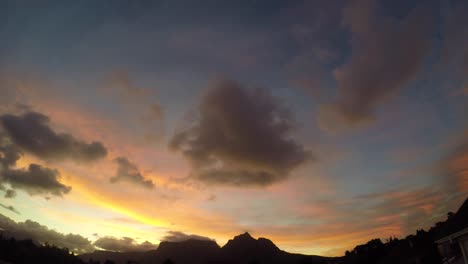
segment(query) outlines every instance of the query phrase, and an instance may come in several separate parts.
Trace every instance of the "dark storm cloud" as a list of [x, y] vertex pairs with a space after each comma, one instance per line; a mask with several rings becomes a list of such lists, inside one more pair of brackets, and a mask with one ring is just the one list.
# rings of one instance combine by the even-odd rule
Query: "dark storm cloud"
[[17, 223], [7, 217], [0, 215], [0, 227], [3, 231], [4, 236], [13, 237], [20, 239], [32, 239], [32, 240], [42, 244], [47, 243], [61, 247], [66, 247], [76, 253], [82, 253], [94, 251], [94, 247], [89, 240], [79, 235], [73, 234], [63, 234], [50, 229], [36, 222], [29, 220]]
[[31, 195], [35, 195], [39, 194], [44, 195], [50, 194], [51, 195], [60, 196], [67, 193], [71, 190], [71, 187], [63, 184], [59, 181], [59, 172], [54, 169], [50, 169], [37, 164], [30, 164], [28, 168], [24, 169], [9, 169], [2, 172], [2, 181], [10, 184], [12, 188], [25, 190], [27, 192]]
[[[0, 140], [0, 184], [2, 184], [2, 188], [5, 192], [5, 197], [8, 198], [14, 197], [16, 193], [15, 190], [20, 189], [25, 191], [31, 195], [50, 195], [61, 196], [67, 193], [71, 190], [71, 187], [63, 184], [59, 181], [60, 175], [58, 171], [54, 169], [47, 168], [37, 164], [31, 164], [26, 168], [15, 168], [17, 162], [21, 156], [20, 150], [14, 144], [6, 143], [6, 139], [2, 137]], [[4, 190], [4, 183], [10, 185], [13, 189]]]
[[99, 142], [87, 143], [77, 139], [70, 134], [62, 133], [58, 133], [52, 130], [49, 126], [49, 118], [41, 113], [33, 112], [28, 112], [22, 115], [17, 115], [7, 114], [0, 116], [0, 123], [15, 145], [27, 152], [31, 153], [44, 160], [58, 160], [71, 159], [80, 162], [87, 162], [96, 160], [104, 157], [108, 154], [106, 148]]
[[127, 158], [123, 157], [119, 157], [114, 160], [117, 164], [117, 171], [115, 176], [110, 179], [110, 183], [116, 183], [121, 181], [125, 181], [133, 183], [141, 186], [150, 189], [154, 188], [154, 183], [150, 180], [145, 179], [143, 175], [140, 172], [136, 165], [130, 162]]
[[354, 1], [344, 8], [343, 15], [343, 23], [349, 30], [351, 34], [351, 45], [352, 51], [349, 61], [335, 70], [335, 76], [338, 86], [338, 96], [335, 104], [324, 106], [319, 113], [320, 123], [323, 128], [332, 130], [374, 120], [376, 107], [403, 88], [409, 81], [413, 79], [422, 68], [424, 61], [430, 50], [431, 34], [431, 13], [425, 9], [415, 8], [405, 17], [399, 20], [378, 14], [378, 7], [376, 1], [363, 0], [365, 1]]
[[124, 252], [130, 252], [145, 251], [157, 249], [157, 245], [151, 243], [147, 241], [139, 244], [133, 239], [129, 237], [118, 238], [112, 237], [104, 237], [97, 239], [94, 243], [95, 246], [105, 250]]
[[309, 155], [305, 149], [289, 136], [293, 126], [289, 112], [268, 92], [262, 89], [248, 89], [233, 81], [223, 80], [215, 83], [204, 95], [198, 109], [199, 116], [194, 123], [174, 135], [170, 143], [171, 148], [182, 152], [186, 158], [190, 160], [193, 168], [192, 175], [201, 181], [212, 184], [221, 184], [243, 186], [251, 185], [264, 186], [285, 179], [290, 171], [305, 162]]
[[212, 238], [196, 235], [191, 234], [191, 235], [183, 233], [184, 232], [174, 231], [168, 231], [166, 235], [160, 240], [163, 241], [174, 242], [178, 242], [185, 241], [190, 239], [197, 240], [214, 240]]

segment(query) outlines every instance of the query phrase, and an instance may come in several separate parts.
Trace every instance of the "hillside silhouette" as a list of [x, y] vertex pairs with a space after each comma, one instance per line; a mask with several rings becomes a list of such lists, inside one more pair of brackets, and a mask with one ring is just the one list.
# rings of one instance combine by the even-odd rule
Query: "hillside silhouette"
[[468, 198], [456, 213], [448, 213], [446, 221], [436, 223], [433, 227], [426, 231], [422, 229], [413, 234], [401, 239], [391, 237], [383, 241], [379, 238], [373, 239], [346, 252], [344, 257], [332, 257], [314, 256], [289, 253], [280, 249], [271, 240], [264, 238], [255, 239], [248, 233], [241, 234], [228, 241], [224, 246], [220, 247], [215, 241], [190, 239], [182, 242], [161, 242], [157, 249], [143, 252], [125, 252], [97, 251], [76, 256], [66, 248], [60, 248], [50, 245], [40, 245], [31, 240], [18, 240], [0, 235], [0, 263], [23, 263], [104, 264], [193, 264], [217, 263], [222, 264], [274, 264], [279, 263], [316, 264], [378, 264], [401, 263], [418, 263], [441, 264], [441, 260], [434, 241], [468, 226]]

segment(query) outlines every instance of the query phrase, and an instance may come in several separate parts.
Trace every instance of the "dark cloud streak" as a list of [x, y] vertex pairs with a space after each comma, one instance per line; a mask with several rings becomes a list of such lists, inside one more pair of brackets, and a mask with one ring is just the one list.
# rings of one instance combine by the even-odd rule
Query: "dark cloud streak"
[[61, 160], [70, 159], [79, 162], [88, 162], [97, 160], [106, 156], [107, 152], [106, 148], [99, 142], [87, 143], [77, 139], [70, 134], [62, 133], [58, 133], [52, 130], [49, 126], [49, 118], [41, 113], [35, 112], [28, 112], [22, 115], [17, 115], [7, 114], [0, 116], [0, 123], [15, 145], [25, 151], [45, 160]]
[[115, 251], [122, 252], [130, 252], [147, 251], [156, 249], [158, 246], [147, 241], [142, 243], [138, 243], [133, 239], [129, 237], [118, 238], [112, 237], [103, 237], [98, 239], [94, 242], [94, 246], [101, 248], [105, 250]]
[[3, 208], [13, 212], [17, 214], [20, 214], [20, 212], [16, 210], [17, 209], [10, 205], [7, 205], [0, 203], [0, 207], [4, 207]]

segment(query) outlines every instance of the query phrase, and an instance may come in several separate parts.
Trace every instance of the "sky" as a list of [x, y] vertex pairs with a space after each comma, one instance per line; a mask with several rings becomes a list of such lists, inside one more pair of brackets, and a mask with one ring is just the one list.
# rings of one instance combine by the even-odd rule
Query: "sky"
[[374, 238], [402, 237], [446, 219], [447, 212], [457, 210], [468, 194], [468, 32], [468, 4], [464, 1], [396, 1], [392, 0], [314, 1], [247, 0], [243, 1], [138, 1], [8, 1], [0, 2], [0, 200], [0, 227], [18, 235], [65, 246], [79, 253], [102, 249], [120, 251], [153, 249], [161, 241], [179, 241], [190, 238], [213, 239], [221, 246], [235, 235], [248, 231], [255, 237], [268, 237], [284, 250], [299, 253], [338, 256], [357, 245]]

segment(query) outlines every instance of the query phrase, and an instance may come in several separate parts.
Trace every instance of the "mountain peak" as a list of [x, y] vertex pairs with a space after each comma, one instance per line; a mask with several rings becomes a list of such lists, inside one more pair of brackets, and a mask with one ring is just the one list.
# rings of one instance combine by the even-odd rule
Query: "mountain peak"
[[234, 238], [234, 239], [238, 238], [239, 239], [250, 239], [248, 240], [252, 239], [256, 240], [247, 232], [244, 233], [239, 235], [235, 237]]
[[245, 232], [245, 233], [235, 236], [235, 237], [227, 242], [230, 243], [228, 242], [239, 244], [246, 244], [244, 243], [250, 244], [256, 242], [257, 240], [251, 236], [248, 232]]
[[257, 254], [264, 255], [274, 255], [282, 251], [269, 240], [264, 238], [255, 239], [247, 232], [239, 235], [228, 241], [227, 244], [222, 247], [223, 250], [232, 256], [245, 255], [259, 255]]

